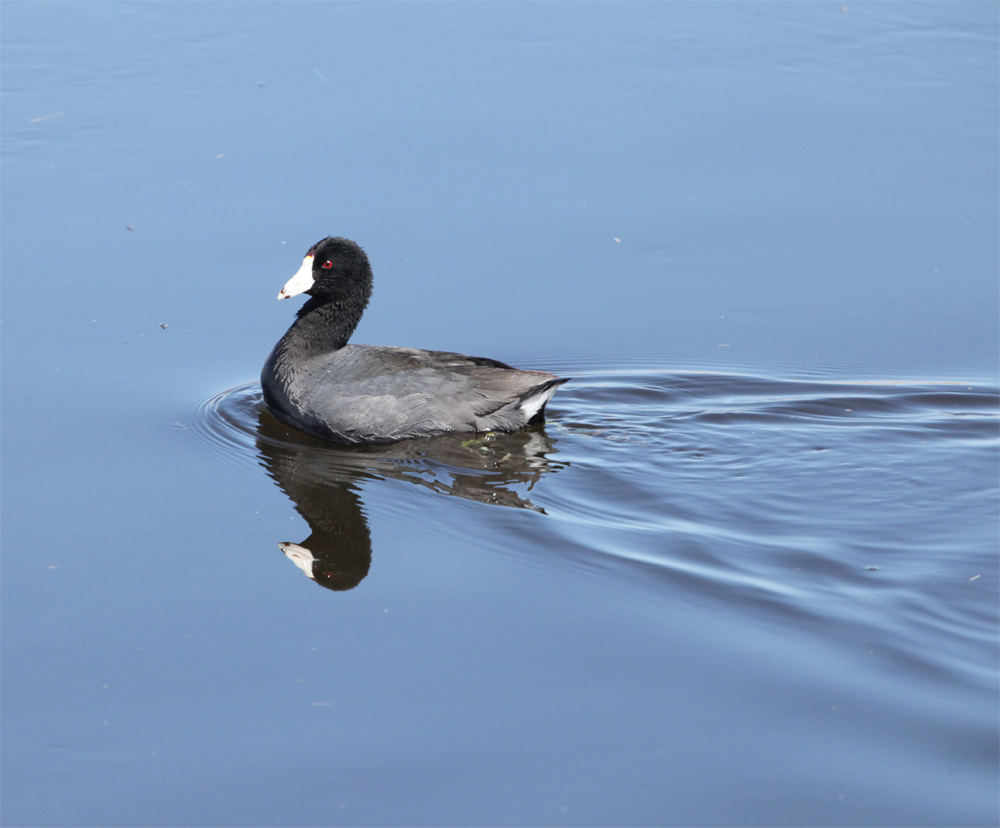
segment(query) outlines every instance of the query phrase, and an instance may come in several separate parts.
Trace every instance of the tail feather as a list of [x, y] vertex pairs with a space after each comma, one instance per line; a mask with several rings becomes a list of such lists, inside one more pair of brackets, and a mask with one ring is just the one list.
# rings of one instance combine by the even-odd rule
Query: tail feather
[[561, 385], [569, 381], [569, 377], [550, 380], [533, 387], [523, 394], [517, 401], [517, 406], [524, 414], [528, 425], [544, 423], [545, 406]]

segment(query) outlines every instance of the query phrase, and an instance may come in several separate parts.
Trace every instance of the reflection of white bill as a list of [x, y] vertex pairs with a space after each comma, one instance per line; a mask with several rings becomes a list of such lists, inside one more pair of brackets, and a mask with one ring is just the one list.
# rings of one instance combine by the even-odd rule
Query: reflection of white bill
[[289, 542], [279, 542], [278, 546], [287, 557], [310, 578], [315, 580], [313, 573], [313, 564], [316, 560], [310, 550], [300, 545]]
[[544, 514], [543, 510], [524, 496], [544, 476], [567, 466], [549, 456], [558, 453], [541, 425], [510, 433], [451, 434], [362, 449], [323, 444], [277, 422], [260, 404], [260, 396], [248, 397], [258, 421], [254, 436], [261, 463], [309, 525], [310, 534], [299, 543], [281, 542], [278, 547], [313, 583], [333, 591], [353, 590], [368, 574], [372, 559], [372, 543], [361, 492], [370, 482], [388, 479], [416, 484], [442, 495], [456, 496], [492, 505], [529, 509]]

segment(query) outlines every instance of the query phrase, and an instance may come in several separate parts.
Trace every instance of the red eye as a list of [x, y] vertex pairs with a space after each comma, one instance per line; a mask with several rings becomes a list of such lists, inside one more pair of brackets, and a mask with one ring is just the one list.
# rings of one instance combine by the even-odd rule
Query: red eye
[[330, 269], [334, 266], [333, 265], [332, 261], [328, 260], [322, 264], [322, 268], [325, 269]]

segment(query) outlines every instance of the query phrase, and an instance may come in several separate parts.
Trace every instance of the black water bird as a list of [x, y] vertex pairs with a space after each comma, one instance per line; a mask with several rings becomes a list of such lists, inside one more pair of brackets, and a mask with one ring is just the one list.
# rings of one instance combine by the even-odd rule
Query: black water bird
[[518, 370], [499, 361], [453, 353], [404, 348], [347, 344], [371, 297], [372, 272], [367, 255], [357, 243], [341, 237], [327, 237], [307, 251], [302, 266], [277, 295], [281, 299], [305, 293], [311, 297], [298, 312], [296, 320], [273, 349], [264, 366], [261, 379], [265, 403], [278, 420], [315, 437], [344, 444], [384, 443], [451, 432], [509, 432], [544, 421], [544, 407], [560, 385], [568, 380], [546, 372]]

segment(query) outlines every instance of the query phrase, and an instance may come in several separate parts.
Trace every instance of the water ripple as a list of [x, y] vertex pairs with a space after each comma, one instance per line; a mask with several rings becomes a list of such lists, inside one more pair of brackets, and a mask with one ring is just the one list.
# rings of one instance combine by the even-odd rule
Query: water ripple
[[[510, 435], [451, 436], [371, 448], [344, 448], [316, 441], [278, 424], [263, 411], [259, 386], [250, 383], [215, 395], [198, 406], [194, 431], [212, 450], [240, 463], [261, 463], [280, 484], [290, 462], [309, 481], [403, 480], [447, 495], [544, 511], [553, 519], [531, 528], [551, 535], [553, 559], [600, 560], [660, 578], [672, 595], [716, 604], [736, 620], [761, 612], [779, 624], [825, 625], [847, 639], [876, 642], [900, 670], [919, 669], [928, 675], [966, 670], [965, 680], [981, 682], [996, 658], [981, 642], [995, 638], [997, 588], [998, 412], [999, 389], [982, 383], [790, 380], [739, 375], [636, 369], [577, 373], [552, 402], [547, 426]], [[541, 477], [560, 471], [542, 486]]]
[[[795, 381], [736, 375], [636, 371], [579, 375], [555, 400], [552, 428], [570, 471], [538, 496], [569, 546], [655, 572], [689, 596], [716, 603], [735, 618], [761, 612], [781, 623], [833, 625], [840, 636], [881, 640], [901, 665], [919, 665], [926, 673], [956, 668], [948, 654], [995, 635], [997, 586], [998, 388], [975, 383]], [[973, 646], [978, 662], [963, 661], [971, 676], [995, 661], [991, 651]]]
[[[248, 383], [219, 393], [199, 403], [192, 415], [194, 433], [214, 452], [239, 464], [261, 464], [276, 479], [282, 475], [308, 476], [322, 486], [386, 479], [411, 483], [441, 493], [493, 504], [540, 510], [526, 495], [543, 475], [559, 471], [565, 465], [549, 456], [556, 451], [542, 428], [535, 427], [511, 434], [455, 434], [378, 446], [342, 446], [315, 439], [277, 422], [265, 408], [259, 383]], [[286, 491], [285, 480], [277, 479]]]

